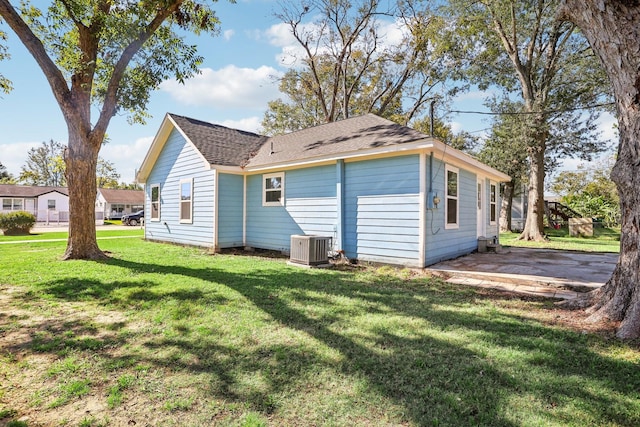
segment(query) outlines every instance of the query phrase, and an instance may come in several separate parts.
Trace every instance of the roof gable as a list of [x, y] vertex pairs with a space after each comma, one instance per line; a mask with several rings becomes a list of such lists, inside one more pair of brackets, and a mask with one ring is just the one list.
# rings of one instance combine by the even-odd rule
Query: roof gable
[[176, 129], [197, 151], [204, 161], [211, 165], [234, 167], [243, 167], [249, 159], [267, 139], [267, 137], [252, 133], [178, 115], [167, 113], [141, 166], [138, 175], [138, 180], [144, 184], [170, 135], [172, 130]]

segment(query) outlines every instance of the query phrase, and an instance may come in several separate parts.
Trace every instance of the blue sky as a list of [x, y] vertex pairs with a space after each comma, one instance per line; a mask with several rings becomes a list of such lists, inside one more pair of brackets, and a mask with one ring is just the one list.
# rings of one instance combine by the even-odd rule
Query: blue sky
[[[221, 0], [214, 6], [221, 23], [221, 31], [218, 37], [201, 36], [193, 39], [204, 59], [201, 74], [183, 85], [173, 82], [166, 82], [151, 96], [148, 111], [153, 117], [144, 125], [129, 125], [125, 117], [117, 116], [112, 119], [108, 131], [110, 142], [102, 148], [100, 156], [115, 164], [122, 181], [131, 183], [165, 114], [169, 112], [248, 131], [257, 131], [269, 101], [280, 97], [274, 77], [284, 73], [283, 58], [296, 46], [287, 29], [274, 15], [279, 3], [272, 0], [239, 0], [235, 5]], [[18, 176], [29, 149], [51, 139], [67, 143], [66, 125], [42, 72], [14, 34], [5, 25], [4, 30], [8, 33], [10, 60], [0, 62], [2, 74], [13, 82], [14, 89], [9, 95], [0, 95], [0, 162], [13, 174]], [[454, 130], [479, 131], [489, 126], [489, 116], [463, 114], [446, 117]], [[482, 102], [487, 93], [472, 91], [458, 97], [451, 109], [483, 111]], [[603, 131], [611, 135], [612, 118], [608, 117], [602, 120]], [[578, 162], [569, 160], [566, 167], [573, 168]], [[393, 32], [388, 37], [393, 40]]]

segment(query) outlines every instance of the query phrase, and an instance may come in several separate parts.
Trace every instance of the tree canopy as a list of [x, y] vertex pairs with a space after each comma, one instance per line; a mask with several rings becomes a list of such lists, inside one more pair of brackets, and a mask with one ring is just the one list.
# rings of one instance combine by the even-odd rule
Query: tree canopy
[[[116, 114], [126, 114], [131, 122], [144, 122], [150, 94], [163, 80], [174, 79], [182, 81], [196, 74], [202, 59], [197, 53], [195, 45], [187, 44], [184, 33], [217, 33], [219, 22], [211, 6], [213, 1], [176, 0], [128, 1], [125, 6], [108, 0], [55, 0], [42, 9], [26, 1], [15, 7], [7, 0], [0, 0], [0, 15], [32, 55], [43, 72], [66, 121], [69, 135], [65, 159], [70, 200], [70, 230], [65, 259], [75, 258], [90, 259], [106, 257], [98, 247], [95, 234], [94, 220], [95, 180], [98, 154], [111, 119]], [[99, 112], [97, 117], [92, 117], [92, 108]]]
[[606, 76], [586, 40], [573, 23], [556, 20], [555, 13], [559, 2], [555, 0], [508, 1], [496, 0], [450, 0], [442, 9], [443, 16], [452, 16], [452, 23], [448, 34], [464, 78], [481, 88], [496, 90], [499, 102], [492, 104], [498, 106], [517, 101], [521, 109], [507, 114], [521, 114], [522, 131], [519, 136], [529, 159], [528, 193], [529, 197], [527, 220], [522, 238], [539, 240], [544, 238], [543, 233], [545, 163], [556, 156], [580, 156], [588, 159], [591, 154], [606, 149], [606, 145], [599, 142], [595, 122], [601, 110], [587, 107], [604, 103], [610, 90]]
[[446, 80], [453, 69], [447, 66], [447, 53], [434, 44], [434, 35], [438, 33], [444, 23], [427, 9], [419, 9], [411, 2], [402, 1], [387, 3], [375, 0], [352, 3], [346, 0], [313, 0], [304, 4], [293, 1], [283, 3], [282, 11], [276, 15], [282, 22], [288, 25], [300, 49], [298, 55], [293, 55], [291, 67], [280, 82], [281, 98], [270, 102], [262, 124], [265, 133], [273, 134], [296, 130], [321, 123], [331, 122], [360, 114], [373, 113], [404, 124], [422, 115], [430, 101], [443, 96]]

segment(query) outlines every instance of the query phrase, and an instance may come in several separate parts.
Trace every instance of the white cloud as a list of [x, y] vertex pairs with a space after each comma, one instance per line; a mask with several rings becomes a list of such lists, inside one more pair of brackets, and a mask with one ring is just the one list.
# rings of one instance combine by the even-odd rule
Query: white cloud
[[133, 181], [135, 176], [135, 171], [139, 169], [150, 146], [153, 140], [153, 136], [137, 138], [132, 144], [118, 144], [111, 142], [103, 146], [99, 155], [104, 159], [114, 164], [117, 172], [121, 175], [120, 180], [129, 183]]
[[453, 121], [449, 123], [449, 125], [453, 133], [456, 134], [465, 129], [462, 123], [454, 121]]
[[613, 144], [617, 143], [618, 139], [617, 120], [614, 116], [608, 113], [603, 113], [600, 117], [598, 121], [598, 127], [603, 139], [608, 142]]
[[280, 72], [271, 67], [263, 66], [255, 69], [251, 68], [240, 68], [233, 65], [229, 65], [216, 71], [210, 68], [203, 68], [200, 75], [186, 81], [184, 85], [174, 81], [166, 81], [161, 84], [160, 89], [168, 93], [181, 104], [188, 105], [231, 108], [244, 108], [265, 109], [268, 101], [278, 98], [278, 83], [273, 79], [282, 76]]
[[16, 177], [19, 175], [21, 167], [26, 163], [28, 151], [32, 148], [39, 146], [42, 142], [16, 142], [18, 143], [4, 144], [0, 145], [0, 154], [1, 152], [0, 163], [6, 167], [7, 171]]
[[225, 30], [223, 33], [223, 38], [227, 41], [229, 41], [235, 34], [235, 30], [231, 29], [229, 30]]
[[217, 123], [221, 125], [229, 128], [242, 130], [255, 133], [259, 131], [261, 124], [262, 118], [255, 116], [251, 117], [245, 118], [238, 120], [227, 120]]

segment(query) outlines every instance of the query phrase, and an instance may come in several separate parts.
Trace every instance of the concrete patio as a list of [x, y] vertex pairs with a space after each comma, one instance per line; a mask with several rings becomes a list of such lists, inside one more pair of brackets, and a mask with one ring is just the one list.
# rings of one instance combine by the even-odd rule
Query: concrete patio
[[618, 253], [592, 253], [542, 249], [503, 247], [499, 252], [475, 253], [452, 260], [446, 261], [430, 266], [427, 271], [442, 277], [449, 282], [473, 286], [499, 289], [533, 295], [564, 299], [575, 298], [579, 293], [586, 292], [604, 285], [610, 277], [618, 259]]

